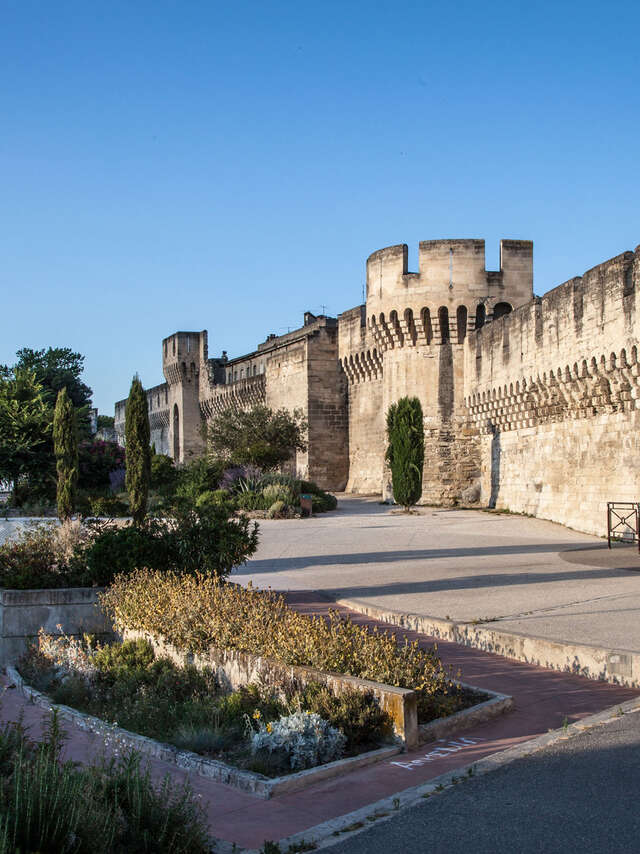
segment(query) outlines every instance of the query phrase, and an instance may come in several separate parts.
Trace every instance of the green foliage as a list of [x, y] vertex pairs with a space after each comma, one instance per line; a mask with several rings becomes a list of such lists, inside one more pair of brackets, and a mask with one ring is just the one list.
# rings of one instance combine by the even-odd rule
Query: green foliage
[[114, 429], [115, 425], [115, 420], [114, 416], [98, 415], [97, 418], [97, 426], [98, 430], [105, 429]]
[[12, 503], [17, 506], [35, 502], [49, 502], [55, 498], [57, 477], [52, 432], [54, 409], [58, 393], [65, 387], [75, 410], [79, 436], [89, 436], [89, 409], [92, 390], [81, 381], [84, 357], [66, 348], [51, 348], [40, 350], [24, 348], [17, 353], [18, 360], [13, 367], [0, 366], [0, 478], [13, 482]]
[[22, 348], [16, 353], [17, 361], [15, 367], [34, 372], [38, 380], [50, 393], [51, 400], [55, 401], [59, 392], [65, 387], [75, 409], [80, 409], [91, 406], [92, 390], [80, 379], [84, 368], [84, 356], [74, 352], [69, 348], [51, 347], [40, 350], [34, 350], [30, 348]]
[[194, 510], [180, 511], [173, 520], [146, 520], [140, 525], [117, 526], [109, 523], [103, 523], [95, 527], [99, 535], [83, 554], [89, 576], [99, 586], [109, 584], [116, 573], [126, 573], [140, 567], [148, 567], [164, 571], [171, 569], [180, 572], [192, 573], [199, 572], [219, 578], [225, 578], [234, 567], [245, 562], [256, 550], [258, 542], [257, 526], [245, 518], [230, 519], [228, 507], [215, 505]]
[[177, 482], [178, 474], [173, 460], [170, 456], [162, 454], [153, 454], [151, 457], [151, 476], [150, 485], [152, 489], [163, 495], [172, 493]]
[[24, 528], [17, 537], [0, 544], [0, 587], [19, 589], [42, 589], [75, 586], [107, 586], [117, 573], [128, 573], [139, 567], [190, 573], [199, 572], [222, 579], [254, 553], [258, 542], [258, 528], [246, 518], [229, 518], [229, 508], [224, 504], [179, 513], [173, 520], [146, 519], [141, 525], [127, 524], [121, 525], [108, 521], [91, 521], [84, 526], [74, 522], [61, 527], [46, 522]]
[[287, 506], [283, 501], [279, 500], [272, 503], [267, 512], [267, 517], [271, 519], [278, 518], [283, 515]]
[[202, 652], [212, 647], [237, 649], [274, 659], [292, 665], [305, 665], [417, 690], [420, 720], [430, 720], [456, 709], [460, 693], [446, 673], [434, 650], [420, 648], [417, 643], [397, 643], [395, 634], [368, 629], [335, 612], [326, 620], [301, 614], [287, 606], [283, 597], [273, 592], [240, 587], [234, 584], [221, 584], [211, 577], [139, 570], [130, 575], [118, 577], [110, 588], [101, 595], [101, 602], [119, 631], [129, 628], [148, 632], [186, 650]]
[[205, 492], [215, 491], [218, 487], [223, 473], [223, 466], [221, 462], [204, 457], [201, 457], [179, 468], [173, 499], [173, 504], [186, 510], [194, 507], [200, 495]]
[[[52, 462], [52, 409], [44, 387], [37, 379], [34, 372], [22, 368], [11, 372], [5, 369], [0, 377], [0, 479], [14, 483], [14, 493], [19, 496], [17, 487], [32, 480], [40, 486], [34, 491], [40, 498], [43, 494], [50, 495], [55, 482]], [[19, 501], [27, 500], [28, 496], [25, 488]]]
[[327, 686], [317, 683], [311, 683], [301, 690], [298, 696], [293, 698], [293, 704], [297, 703], [301, 709], [316, 713], [344, 734], [347, 740], [347, 748], [350, 752], [380, 744], [392, 737], [393, 733], [392, 719], [380, 706], [373, 692], [350, 689], [336, 695]]
[[216, 505], [178, 513], [174, 524], [166, 532], [164, 538], [165, 547], [173, 566], [185, 572], [192, 573], [198, 572], [220, 579], [225, 578], [235, 566], [242, 564], [256, 551], [258, 543], [258, 529], [256, 524], [251, 524], [247, 518], [228, 519], [228, 507]]
[[75, 410], [65, 387], [58, 394], [54, 414], [53, 427], [54, 449], [57, 471], [57, 499], [58, 515], [61, 520], [70, 518], [74, 510], [76, 489], [78, 477], [78, 442]]
[[226, 507], [230, 510], [235, 506], [233, 498], [227, 490], [220, 489], [216, 490], [208, 490], [201, 493], [196, 500], [196, 509]]
[[390, 406], [387, 415], [387, 433], [388, 445], [386, 457], [391, 469], [394, 500], [408, 510], [418, 501], [422, 493], [422, 479], [424, 459], [424, 433], [422, 408], [419, 399], [405, 397]]
[[296, 410], [292, 413], [285, 409], [275, 411], [264, 405], [258, 405], [249, 410], [228, 409], [212, 421], [208, 428], [207, 437], [212, 456], [234, 465], [253, 465], [265, 469], [275, 469], [291, 458], [297, 450], [306, 451], [306, 439], [307, 423], [301, 410]]
[[[233, 491], [236, 509], [253, 512], [260, 511], [266, 512], [268, 519], [286, 515], [292, 516], [299, 508], [301, 494], [312, 494], [313, 511], [317, 513], [335, 509], [337, 505], [337, 499], [332, 495], [323, 491], [315, 483], [298, 480], [286, 475], [274, 473], [261, 474], [254, 472], [251, 477], [239, 477], [228, 484]], [[226, 472], [222, 483], [229, 482]], [[278, 505], [275, 509], [274, 504]]]
[[162, 570], [168, 569], [170, 565], [169, 557], [166, 552], [164, 543], [165, 525], [153, 520], [147, 520], [140, 525], [130, 524], [120, 526], [107, 522], [96, 523], [92, 526], [96, 534], [95, 540], [78, 557], [82, 559], [86, 567], [88, 577], [98, 586], [108, 585], [116, 573], [127, 573], [138, 567], [147, 566]]
[[152, 783], [147, 769], [142, 769], [138, 755], [130, 753], [118, 759], [82, 767], [60, 760], [60, 752], [64, 739], [55, 712], [45, 727], [44, 739], [39, 743], [31, 741], [20, 724], [8, 723], [0, 730], [0, 854], [122, 854], [154, 851], [158, 854], [203, 854], [210, 851], [204, 817], [187, 786], [175, 789], [167, 777], [157, 788]]
[[0, 587], [11, 589], [42, 589], [78, 586], [91, 586], [92, 581], [85, 562], [73, 559], [73, 550], [85, 548], [80, 544], [86, 539], [84, 532], [79, 532], [77, 537], [64, 541], [67, 528], [72, 528], [78, 523], [69, 523], [61, 528], [51, 523], [39, 523], [25, 528], [15, 537], [0, 544]]
[[113, 496], [98, 496], [89, 499], [89, 507], [91, 515], [95, 517], [109, 517], [114, 518], [129, 516], [129, 508], [127, 503]]
[[39, 648], [30, 650], [20, 662], [20, 671], [30, 684], [47, 693], [54, 702], [68, 705], [141, 734], [210, 756], [228, 756], [241, 763], [249, 761], [247, 719], [263, 725], [296, 711], [316, 713], [344, 734], [348, 751], [352, 753], [371, 748], [387, 740], [393, 732], [391, 719], [380, 707], [372, 693], [349, 690], [336, 697], [326, 685], [314, 683], [301, 687], [294, 682], [272, 688], [251, 684], [229, 693], [221, 687], [211, 669], [177, 664], [168, 658], [156, 657], [150, 642], [140, 639], [95, 647], [71, 638], [51, 637], [41, 632]]
[[125, 467], [125, 450], [115, 442], [94, 439], [80, 443], [79, 448], [79, 475], [78, 484], [79, 488], [90, 491], [106, 490], [110, 488], [110, 474]]
[[135, 524], [140, 526], [146, 514], [151, 473], [150, 429], [146, 396], [138, 376], [133, 379], [126, 406], [125, 419], [126, 473], [126, 488], [129, 495], [130, 510]]
[[336, 497], [329, 493], [322, 492], [321, 494], [312, 494], [312, 509], [314, 513], [319, 513], [331, 511], [336, 509], [338, 502]]

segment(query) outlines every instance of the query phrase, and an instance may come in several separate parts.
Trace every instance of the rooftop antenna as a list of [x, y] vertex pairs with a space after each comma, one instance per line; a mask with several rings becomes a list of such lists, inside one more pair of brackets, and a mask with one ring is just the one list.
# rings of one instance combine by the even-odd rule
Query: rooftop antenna
[[453, 289], [452, 277], [453, 263], [453, 248], [450, 247], [449, 254], [449, 289]]
[[321, 314], [324, 315], [325, 315], [325, 313], [327, 306], [323, 304], [321, 304]]

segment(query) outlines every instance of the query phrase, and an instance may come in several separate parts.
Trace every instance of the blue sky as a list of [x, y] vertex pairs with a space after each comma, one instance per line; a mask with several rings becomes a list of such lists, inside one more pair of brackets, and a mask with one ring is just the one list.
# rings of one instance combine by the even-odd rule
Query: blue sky
[[453, 4], [385, 2], [194, 2], [0, 0], [0, 362], [11, 362], [18, 347], [70, 346], [86, 355], [86, 377], [101, 411], [112, 415], [114, 401], [126, 395], [134, 371], [148, 387], [161, 381], [161, 339], [175, 330], [209, 329], [210, 354], [241, 355], [273, 333], [300, 325], [305, 309], [335, 314], [360, 303], [367, 255], [381, 246], [405, 242], [414, 267], [419, 239], [485, 237], [488, 268], [497, 269], [500, 237], [531, 239], [535, 242], [535, 291], [539, 293], [640, 242], [640, 54], [637, 48], [640, 6], [633, 2], [460, 2]]

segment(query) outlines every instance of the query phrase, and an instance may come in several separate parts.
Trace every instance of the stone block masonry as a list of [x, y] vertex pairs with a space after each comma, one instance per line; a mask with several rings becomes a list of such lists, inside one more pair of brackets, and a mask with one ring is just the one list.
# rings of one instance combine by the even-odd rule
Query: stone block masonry
[[[500, 243], [500, 271], [486, 271], [484, 241], [478, 239], [421, 241], [418, 272], [409, 271], [406, 244], [375, 251], [367, 261], [367, 302], [332, 318], [306, 313], [303, 326], [282, 336], [271, 335], [251, 353], [234, 359], [208, 357], [207, 332], [178, 332], [163, 341], [163, 369], [166, 382], [147, 391], [153, 442], [182, 463], [204, 452], [201, 425], [230, 407], [249, 408], [257, 403], [302, 410], [309, 422], [308, 451], [291, 460], [289, 470], [328, 489], [388, 495], [390, 477], [385, 465], [385, 415], [389, 405], [407, 394], [420, 398], [426, 435], [422, 503], [449, 505], [477, 503], [533, 514], [600, 535], [606, 531], [606, 500], [640, 500], [638, 349], [637, 289], [640, 278], [640, 251], [625, 252], [538, 298], [533, 297], [533, 243], [507, 239]], [[125, 400], [116, 404], [116, 430], [123, 436]]]

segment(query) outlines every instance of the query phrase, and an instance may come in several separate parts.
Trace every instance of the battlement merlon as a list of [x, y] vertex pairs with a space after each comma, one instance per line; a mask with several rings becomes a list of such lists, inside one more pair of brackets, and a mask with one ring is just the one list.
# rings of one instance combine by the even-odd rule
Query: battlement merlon
[[401, 296], [407, 297], [412, 292], [443, 297], [480, 299], [491, 296], [508, 301], [515, 307], [531, 299], [533, 292], [533, 242], [518, 240], [502, 240], [500, 244], [500, 271], [487, 271], [485, 261], [485, 241], [481, 239], [443, 239], [423, 241], [419, 244], [419, 272], [408, 271], [408, 251], [406, 243], [388, 247], [375, 251], [367, 260], [367, 304], [374, 303], [379, 310], [386, 300]]

